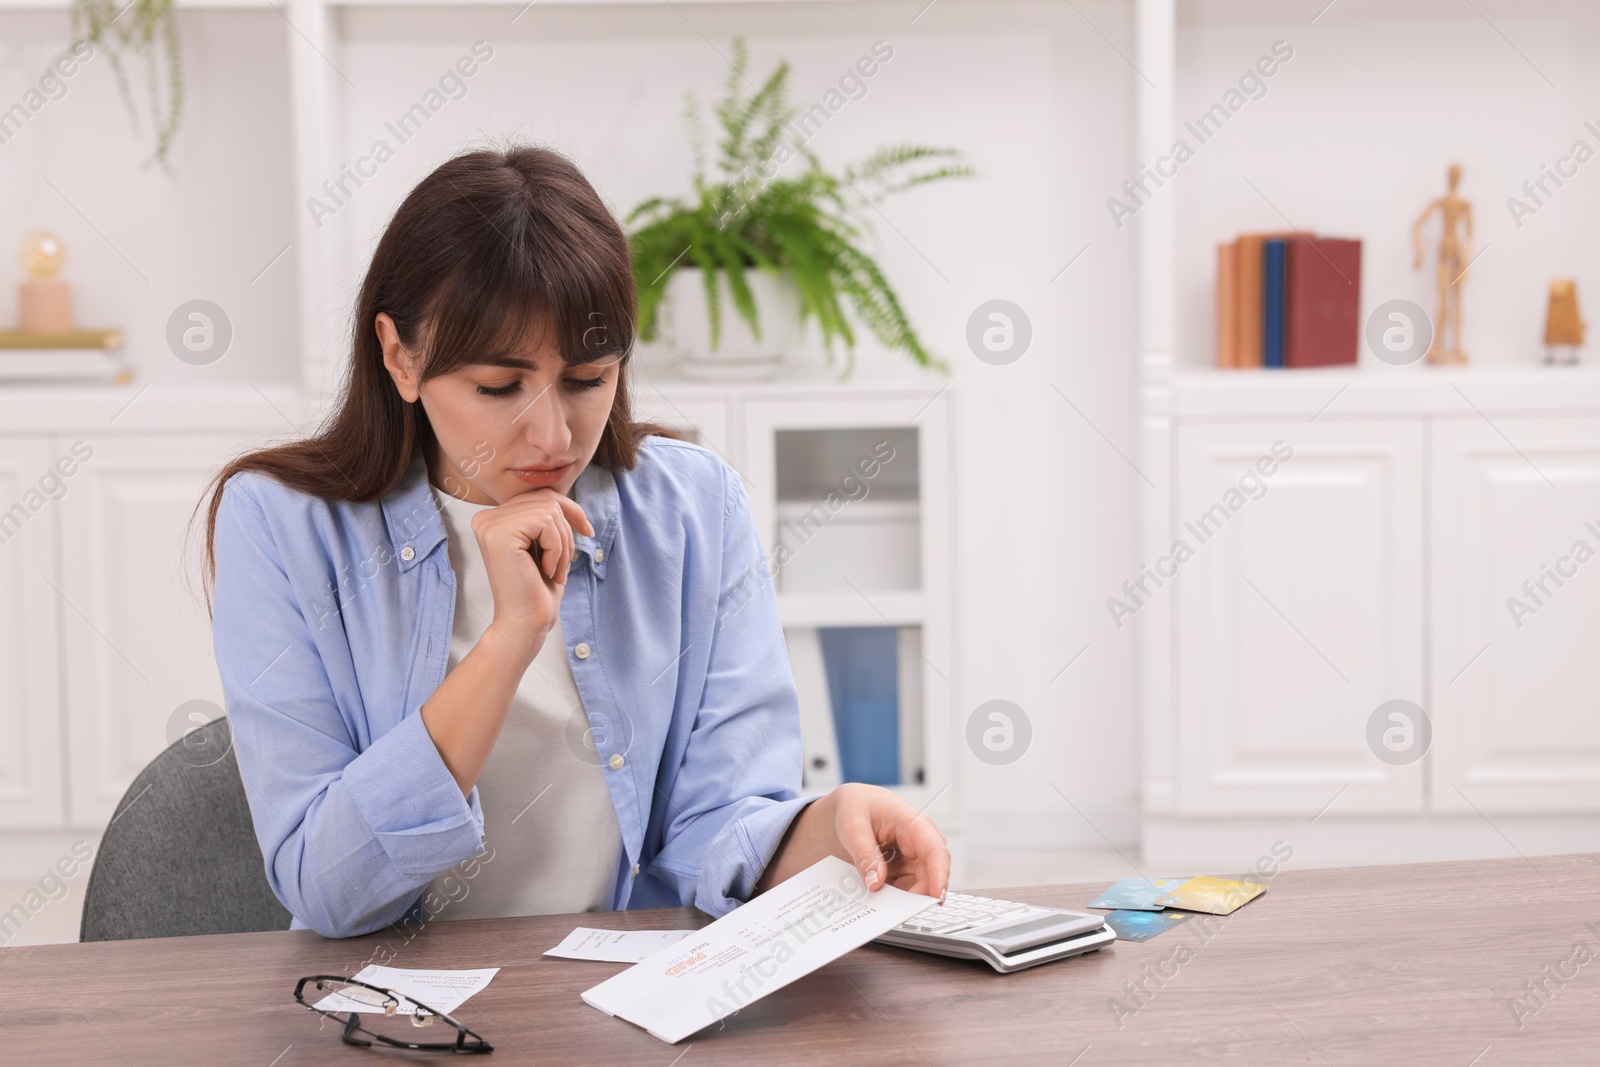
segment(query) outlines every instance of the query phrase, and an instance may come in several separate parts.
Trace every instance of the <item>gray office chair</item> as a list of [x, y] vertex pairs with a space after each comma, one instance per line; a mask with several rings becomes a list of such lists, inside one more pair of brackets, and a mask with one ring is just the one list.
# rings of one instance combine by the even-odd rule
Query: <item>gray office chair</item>
[[292, 918], [269, 887], [231, 743], [231, 732], [226, 718], [219, 718], [177, 740], [145, 768], [129, 787], [106, 830], [88, 882], [80, 933], [81, 942], [288, 929]]

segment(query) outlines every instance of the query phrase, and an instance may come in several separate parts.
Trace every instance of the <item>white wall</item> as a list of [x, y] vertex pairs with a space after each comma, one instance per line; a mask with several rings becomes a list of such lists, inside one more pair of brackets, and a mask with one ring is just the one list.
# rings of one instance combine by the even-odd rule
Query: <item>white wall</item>
[[[478, 38], [496, 50], [461, 98], [442, 109], [322, 230], [347, 243], [345, 292], [357, 285], [370, 245], [396, 204], [419, 177], [465, 145], [514, 138], [546, 142], [572, 155], [619, 214], [648, 195], [686, 191], [691, 160], [682, 125], [684, 88], [709, 101], [721, 91], [729, 40], [740, 33], [750, 40], [754, 81], [785, 56], [794, 67], [795, 100], [810, 104], [880, 38], [895, 55], [809, 144], [827, 163], [840, 166], [887, 142], [909, 141], [962, 147], [980, 172], [976, 180], [920, 190], [885, 204], [874, 247], [928, 344], [953, 365], [958, 424], [958, 663], [935, 665], [955, 683], [961, 721], [981, 702], [1000, 697], [1019, 703], [1035, 724], [1033, 747], [1019, 764], [1001, 769], [964, 758], [961, 785], [977, 839], [1001, 843], [1132, 841], [1136, 830], [1133, 631], [1115, 632], [1104, 611], [1109, 575], [1131, 573], [1135, 473], [1117, 453], [1133, 453], [1132, 233], [1107, 226], [1102, 197], [1125, 175], [1130, 142], [1133, 70], [1100, 33], [1131, 55], [1131, 7], [1114, 3], [1051, 4], [943, 2], [918, 18], [902, 5], [827, 4], [634, 8], [606, 13], [534, 6], [510, 26], [515, 9], [345, 12], [343, 144], [351, 162], [388, 134], [383, 125], [420, 96]], [[964, 342], [967, 318], [978, 303], [998, 297], [1021, 304], [1034, 323], [1033, 346], [1019, 362], [1000, 368], [977, 361]], [[1090, 818], [1086, 824], [1058, 794], [1052, 782]], [[1059, 273], [1086, 245], [1092, 246], [1069, 272]], [[1087, 644], [1089, 649], [1068, 673], [1059, 673]]]
[[[169, 175], [147, 162], [151, 149], [142, 60], [127, 66], [144, 136], [135, 135], [106, 55], [97, 53], [67, 80], [65, 95], [42, 106], [0, 150], [0, 324], [15, 325], [15, 283], [21, 276], [13, 244], [30, 230], [49, 229], [65, 240], [69, 257], [62, 277], [71, 282], [80, 327], [121, 327], [139, 380], [190, 385], [298, 380], [294, 254], [272, 261], [293, 239], [285, 23], [271, 10], [252, 11], [183, 11], [179, 17], [186, 96]], [[64, 12], [6, 11], [0, 41], [0, 110], [21, 101], [70, 40], [69, 16]], [[165, 342], [167, 319], [178, 304], [198, 297], [218, 303], [233, 321], [234, 341], [224, 358], [204, 368], [183, 363], [172, 355]]]
[[[296, 260], [336, 263], [336, 280], [320, 298], [346, 315], [373, 243], [397, 203], [421, 176], [462, 148], [515, 138], [549, 143], [573, 155], [619, 215], [645, 196], [686, 190], [690, 161], [681, 118], [686, 88], [708, 101], [721, 92], [731, 37], [750, 39], [754, 80], [784, 56], [793, 64], [795, 101], [809, 105], [880, 38], [895, 55], [809, 144], [829, 165], [843, 165], [886, 143], [911, 141], [964, 148], [979, 172], [977, 179], [919, 190], [884, 204], [872, 245], [927, 343], [952, 364], [959, 488], [956, 663], [935, 666], [953, 681], [959, 721], [990, 698], [1016, 701], [1034, 723], [1031, 751], [1007, 769], [962, 758], [954, 786], [970, 817], [969, 848], [1127, 843], [1137, 835], [1134, 631], [1111, 626], [1103, 601], [1134, 565], [1134, 415], [1132, 230], [1110, 227], [1102, 201], [1130, 169], [1133, 90], [1131, 3], [1099, 0], [1080, 2], [941, 0], [921, 13], [907, 4], [801, 3], [426, 9], [340, 9], [340, 44], [329, 51], [342, 109], [332, 118], [348, 163], [384, 137], [398, 152], [312, 238], [327, 245], [294, 251], [260, 273], [292, 241], [304, 204], [293, 203], [288, 52], [308, 47], [275, 11], [182, 11], [188, 101], [169, 176], [143, 164], [149, 143], [133, 135], [105, 60], [98, 56], [0, 152], [0, 241], [43, 226], [66, 238], [82, 324], [124, 326], [139, 378], [159, 383], [300, 382]], [[0, 54], [0, 107], [18, 99], [69, 36], [66, 13], [6, 11]], [[165, 349], [165, 320], [179, 301], [213, 299], [234, 319], [234, 350], [209, 368], [181, 364]], [[1021, 360], [1004, 368], [981, 363], [965, 346], [967, 320], [978, 304], [997, 297], [1019, 303], [1033, 321], [1033, 345]], [[449, 103], [403, 146], [385, 128], [480, 38], [496, 49], [461, 99]], [[0, 247], [0, 321], [11, 313], [14, 258]], [[895, 360], [867, 340], [860, 360]]]
[[1435, 265], [1438, 218], [1424, 232], [1424, 269], [1412, 270], [1411, 225], [1427, 203], [1445, 192], [1447, 165], [1454, 160], [1465, 168], [1460, 192], [1474, 204], [1476, 252], [1484, 252], [1464, 284], [1464, 342], [1474, 363], [1491, 367], [1535, 363], [1543, 358], [1542, 335], [1550, 279], [1576, 276], [1580, 301], [1600, 299], [1600, 249], [1591, 238], [1600, 219], [1600, 160], [1592, 160], [1518, 227], [1505, 202], [1581, 138], [1600, 153], [1600, 138], [1584, 129], [1585, 120], [1600, 126], [1600, 72], [1592, 61], [1600, 42], [1600, 13], [1591, 3], [1559, 2], [1472, 5], [1415, 0], [1401, 13], [1380, 0], [1343, 0], [1312, 26], [1316, 6], [1233, 1], [1181, 4], [1176, 117], [1191, 120], [1221, 97], [1251, 63], [1281, 38], [1295, 54], [1270, 80], [1266, 97], [1248, 103], [1182, 169], [1170, 188], [1178, 196], [1178, 355], [1180, 365], [1210, 365], [1214, 359], [1213, 298], [1214, 245], [1240, 232], [1285, 229], [1363, 238], [1363, 313], [1391, 298], [1407, 298], [1436, 314]]

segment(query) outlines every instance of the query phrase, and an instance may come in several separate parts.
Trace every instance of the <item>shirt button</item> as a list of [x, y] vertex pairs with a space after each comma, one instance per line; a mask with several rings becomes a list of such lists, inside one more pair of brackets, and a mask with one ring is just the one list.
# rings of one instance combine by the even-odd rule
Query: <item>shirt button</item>
[[586, 643], [580, 643], [575, 646], [574, 651], [575, 655], [580, 659], [587, 659], [591, 652], [591, 647]]
[[414, 559], [415, 555], [415, 550], [410, 546], [406, 546], [401, 551], [400, 555], [403, 560], [410, 561]]
[[593, 557], [596, 562], [603, 562], [605, 557], [604, 549], [596, 548], [593, 553]]
[[635, 878], [639, 875], [641, 869], [639, 864], [635, 864], [632, 869], [632, 873]]
[[608, 763], [611, 769], [616, 770], [622, 769], [625, 764], [625, 758], [620, 754], [613, 754], [609, 759]]

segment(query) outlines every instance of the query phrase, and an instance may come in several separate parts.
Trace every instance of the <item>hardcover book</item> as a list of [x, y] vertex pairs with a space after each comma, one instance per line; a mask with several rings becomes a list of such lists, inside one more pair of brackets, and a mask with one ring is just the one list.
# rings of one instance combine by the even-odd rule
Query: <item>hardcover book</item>
[[1237, 305], [1237, 367], [1259, 367], [1263, 365], [1263, 244], [1269, 240], [1285, 238], [1294, 234], [1272, 233], [1241, 234], [1237, 243], [1236, 283]]
[[1360, 342], [1360, 310], [1361, 240], [1355, 239], [1321, 238], [1296, 238], [1286, 241], [1285, 301], [1286, 305], [1284, 351], [1286, 367], [1305, 367], [1356, 363]]
[[1262, 349], [1262, 365], [1271, 368], [1284, 367], [1285, 305], [1285, 240], [1277, 239], [1263, 243], [1263, 275], [1262, 316], [1263, 326]]
[[1238, 311], [1237, 280], [1237, 242], [1231, 241], [1217, 245], [1216, 276], [1216, 365], [1221, 368], [1233, 368], [1239, 365], [1237, 318]]

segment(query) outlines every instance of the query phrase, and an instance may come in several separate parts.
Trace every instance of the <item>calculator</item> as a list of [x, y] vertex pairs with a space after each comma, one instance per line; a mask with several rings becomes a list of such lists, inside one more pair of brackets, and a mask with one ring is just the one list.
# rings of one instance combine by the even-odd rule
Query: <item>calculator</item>
[[998, 972], [1009, 973], [1045, 963], [1100, 950], [1114, 941], [1116, 936], [1099, 915], [950, 892], [943, 907], [932, 906], [876, 939], [880, 943], [941, 955], [983, 960]]

